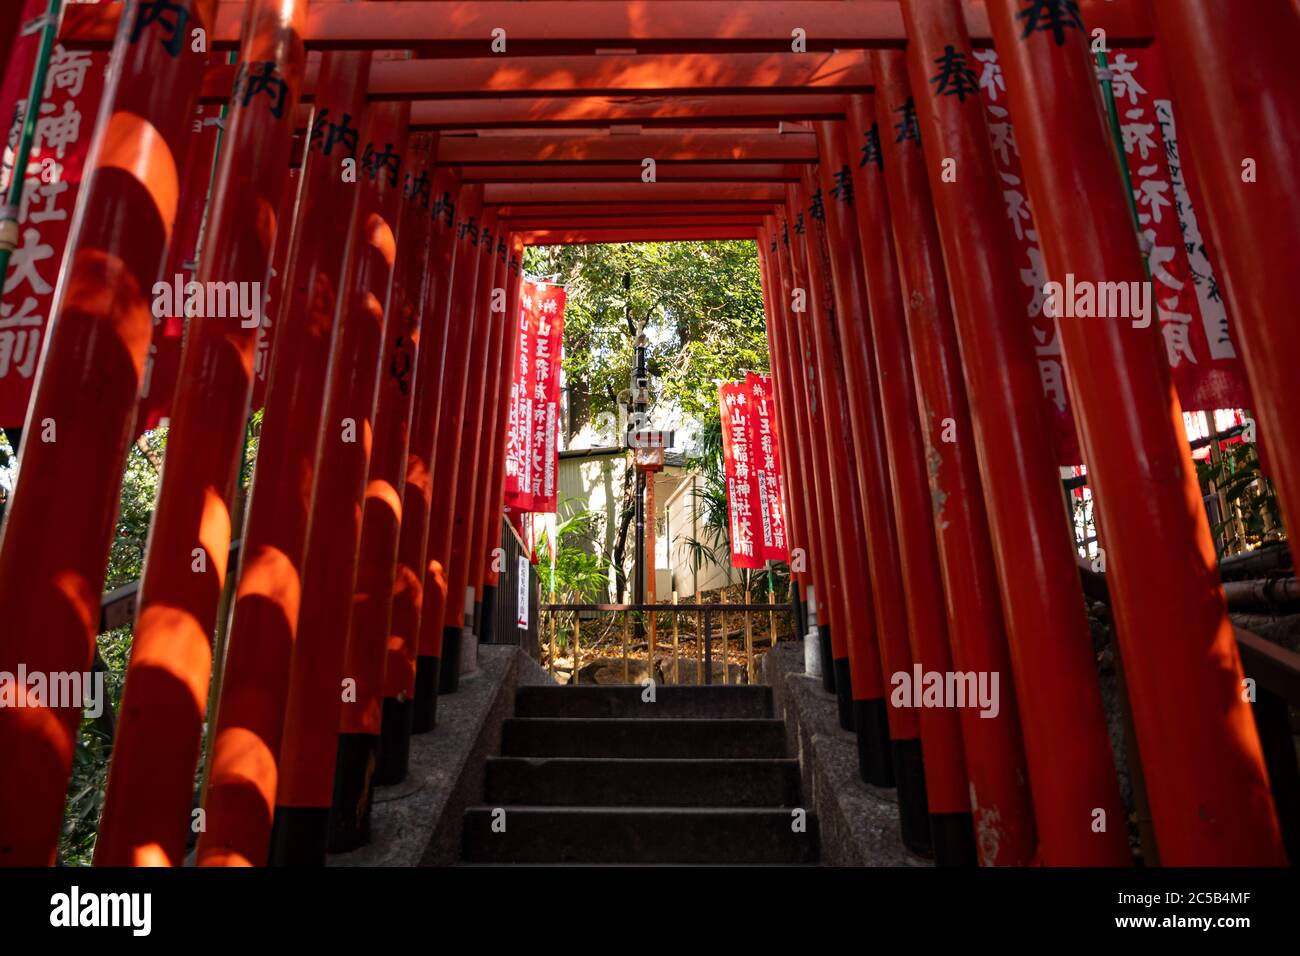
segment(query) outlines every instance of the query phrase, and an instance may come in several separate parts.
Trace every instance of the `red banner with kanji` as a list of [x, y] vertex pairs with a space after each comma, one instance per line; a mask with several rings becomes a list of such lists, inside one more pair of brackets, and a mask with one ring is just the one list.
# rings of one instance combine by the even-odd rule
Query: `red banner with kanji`
[[519, 511], [554, 513], [557, 507], [560, 412], [559, 376], [562, 348], [565, 291], [564, 286], [524, 279], [521, 296], [518, 358], [513, 377], [506, 455], [505, 505]]
[[532, 505], [531, 460], [531, 397], [530, 370], [532, 366], [534, 349], [532, 343], [535, 332], [534, 297], [531, 293], [532, 282], [525, 279], [521, 289], [518, 331], [519, 340], [516, 363], [513, 373], [508, 418], [504, 497], [507, 513], [513, 512], [521, 514], [530, 510]]
[[[1182, 406], [1186, 411], [1249, 407], [1251, 403], [1246, 373], [1208, 249], [1200, 233], [1192, 196], [1196, 191], [1191, 162], [1181, 155], [1176, 118], [1163, 62], [1156, 46], [1113, 54], [1108, 66], [1142, 235], [1152, 279], [1152, 296], [1166, 355]], [[1198, 104], [1184, 104], [1185, 108], [1198, 108]]]
[[762, 533], [762, 546], [761, 555], [765, 560], [787, 561], [789, 556], [778, 445], [770, 375], [766, 373], [746, 372], [745, 386], [749, 396], [750, 435]]
[[750, 394], [744, 382], [720, 384], [719, 392], [722, 442], [729, 517], [731, 566], [738, 568], [759, 569], [764, 567], [762, 517], [759, 501], [759, 482], [756, 473], [751, 435]]
[[[1188, 411], [1250, 406], [1247, 381], [1207, 246], [1201, 235], [1192, 200], [1196, 190], [1190, 165], [1180, 153], [1174, 109], [1157, 47], [1113, 52], [1106, 73], [1098, 73], [1111, 81], [1142, 239], [1152, 275], [1152, 305], [1181, 404]], [[1007, 213], [1021, 251], [1018, 261], [1027, 314], [1033, 330], [1044, 393], [1055, 412], [1056, 437], [1061, 465], [1081, 462], [1064, 378], [1064, 363], [1053, 320], [1044, 311], [1044, 287], [1049, 279], [1038, 244], [1006, 101], [1005, 81], [995, 50], [976, 51], [980, 88], [987, 112], [991, 145], [999, 167]]]
[[[0, 302], [0, 427], [22, 427], [48, 322], [102, 94], [110, 54], [70, 51], [57, 44], [52, 51], [29, 160], [23, 172], [25, 181], [18, 216], [18, 244], [11, 256]], [[0, 104], [16, 104], [6, 119], [10, 122], [0, 177], [0, 188], [7, 192], [13, 172], [21, 126], [26, 113], [31, 72], [29, 68], [6, 70]], [[13, 63], [33, 63], [39, 32], [16, 39]]]

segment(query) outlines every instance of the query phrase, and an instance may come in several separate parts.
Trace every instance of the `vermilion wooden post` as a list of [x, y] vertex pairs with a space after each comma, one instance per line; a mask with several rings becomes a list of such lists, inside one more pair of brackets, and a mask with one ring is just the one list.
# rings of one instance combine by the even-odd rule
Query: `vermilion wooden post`
[[[1285, 856], [1254, 720], [1243, 689], [1241, 664], [1218, 576], [1214, 547], [1156, 322], [1137, 328], [1130, 317], [1076, 319], [1062, 316], [1057, 321], [1076, 421], [1100, 515], [1108, 582], [1162, 864], [1177, 865], [1282, 864]], [[1089, 51], [1090, 37], [1076, 20], [1035, 25], [1016, 0], [990, 0], [987, 7], [1003, 65], [1011, 110], [1048, 273], [1055, 282], [1147, 282]], [[1256, 318], [1248, 308], [1242, 317], [1247, 323]]]
[[326, 383], [335, 337], [337, 311], [346, 260], [352, 207], [359, 190], [344, 180], [343, 161], [360, 159], [368, 52], [329, 52], [324, 55], [313, 123], [306, 154], [294, 247], [283, 285], [285, 301], [275, 338], [263, 425], [241, 547], [242, 558], [228, 640], [210, 775], [203, 803], [207, 820], [197, 848], [200, 865], [265, 864], [275, 804], [277, 773], [292, 650], [297, 633], [304, 563]]
[[[1293, 251], [1300, 245], [1300, 199], [1292, 173], [1300, 147], [1300, 101], [1295, 88], [1295, 52], [1300, 45], [1300, 10], [1282, 0], [1232, 4], [1216, 0], [1158, 1], [1153, 4], [1160, 47], [1177, 97], [1177, 118], [1187, 142], [1179, 158], [1196, 169], [1203, 214], [1226, 273], [1220, 277], [1241, 341], [1261, 427], [1287, 528], [1300, 528], [1300, 418], [1294, 407], [1300, 344], [1292, 322], [1295, 272]], [[1292, 555], [1300, 555], [1300, 536], [1290, 535]]]
[[869, 566], [882, 673], [888, 692], [888, 721], [904, 842], [918, 852], [931, 852], [931, 847], [919, 713], [910, 696], [900, 695], [896, 689], [900, 679], [909, 683], [914, 679], [905, 599], [898, 555], [898, 538], [892, 507], [886, 439], [856, 224], [853, 169], [850, 165], [841, 121], [815, 123], [820, 155], [819, 177], [835, 302], [835, 332], [844, 371], [844, 392], [847, 403]]
[[[483, 335], [483, 326], [475, 312], [481, 259], [477, 240], [483, 193], [482, 186], [464, 186], [461, 191], [457, 216], [456, 259], [448, 319], [448, 338], [432, 472], [433, 478], [418, 649], [414, 733], [431, 731], [436, 721], [436, 704], [440, 683], [445, 640], [444, 619], [449, 596], [448, 563], [450, 559], [452, 523], [459, 480], [462, 432], [468, 393], [470, 357], [475, 343]], [[459, 668], [459, 643], [448, 651], [456, 657], [447, 661], [447, 668]], [[458, 633], [451, 636], [458, 643]]]
[[348, 268], [340, 310], [338, 345], [328, 387], [304, 575], [298, 637], [291, 660], [289, 695], [286, 704], [271, 855], [273, 865], [323, 865], [327, 847], [338, 738], [339, 714], [344, 700], [355, 693], [359, 682], [345, 667], [367, 478], [374, 430], [378, 380], [389, 313], [388, 302], [399, 245], [402, 162], [408, 139], [409, 103], [381, 103], [368, 110], [363, 159], [359, 165]]
[[446, 653], [440, 677], [439, 693], [453, 693], [458, 689], [466, 614], [473, 612], [472, 593], [469, 588], [472, 540], [478, 527], [476, 507], [484, 496], [480, 466], [485, 459], [486, 443], [482, 434], [490, 367], [500, 348], [500, 324], [490, 308], [495, 278], [494, 242], [497, 225], [496, 213], [490, 210], [483, 213], [476, 250], [480, 262], [474, 308], [475, 322], [481, 324], [470, 351], [470, 365], [458, 459], [459, 476], [454, 507], [451, 516], [451, 548], [447, 565], [448, 589], [443, 619], [445, 650], [456, 644], [455, 667], [452, 654]]
[[[301, 173], [306, 157], [307, 136], [295, 135], [290, 155], [290, 172], [277, 219], [284, 227], [277, 230], [268, 279], [264, 286], [264, 294], [268, 299], [261, 325], [256, 338], [252, 388], [249, 410], [250, 416], [265, 408], [274, 348], [286, 303], [285, 278], [290, 266], [291, 254], [297, 241], [294, 236], [298, 223], [297, 219], [302, 182]], [[295, 113], [304, 126], [310, 126], [310, 112], [305, 118], [301, 106]], [[236, 514], [246, 524], [247, 508]], [[261, 448], [259, 440], [257, 451]]]
[[449, 314], [457, 253], [455, 208], [460, 190], [459, 177], [449, 169], [439, 168], [434, 176], [430, 213], [432, 240], [427, 307], [419, 342], [412, 427], [407, 458], [397, 568], [395, 577], [388, 657], [385, 670], [379, 766], [401, 766], [402, 760], [383, 760], [384, 752], [397, 756], [409, 752], [409, 738], [414, 727], [417, 675], [431, 658], [418, 658], [420, 623], [423, 611], [426, 556], [429, 546], [430, 510], [433, 487], [433, 453], [441, 411], [457, 400], [444, 389], [449, 375], [454, 374], [454, 363], [445, 365], [450, 328]]
[[438, 688], [439, 693], [453, 693], [460, 684], [460, 648], [472, 636], [473, 592], [470, 583], [473, 539], [480, 528], [477, 510], [486, 496], [482, 471], [487, 443], [484, 439], [484, 426], [490, 378], [500, 347], [500, 326], [498, 313], [491, 312], [491, 299], [497, 278], [495, 248], [497, 229], [497, 212], [488, 208], [484, 213], [478, 239], [477, 255], [481, 262], [473, 314], [483, 327], [474, 344], [465, 395], [465, 416], [460, 436], [460, 478], [456, 486], [456, 504], [451, 527], [451, 552], [447, 564], [447, 604], [443, 614], [443, 628], [449, 641], [456, 632], [457, 667], [443, 667]]
[[[775, 214], [776, 248], [772, 255], [774, 282], [778, 292], [774, 302], [779, 347], [784, 356], [785, 376], [788, 386], [784, 392], [789, 418], [789, 446], [798, 463], [798, 473], [790, 472], [786, 487], [790, 500], [798, 500], [796, 508], [802, 512], [802, 538], [791, 537], [791, 556], [792, 568], [803, 558], [807, 565], [803, 602], [805, 633], [822, 641], [822, 634], [812, 635], [813, 622], [819, 619], [818, 609], [829, 590], [823, 579], [828, 558], [822, 545], [815, 464], [808, 431], [808, 394], [805, 382], [805, 363], [792, 305], [792, 289], [789, 246], [790, 231], [784, 208], [778, 208]], [[832, 660], [828, 633], [822, 658], [824, 689], [834, 691]]]
[[[510, 317], [506, 309], [508, 294], [508, 245], [505, 227], [501, 225], [492, 240], [493, 279], [489, 291], [488, 308], [494, 324], [494, 349], [489, 356], [488, 373], [484, 391], [484, 410], [480, 432], [482, 445], [478, 475], [480, 489], [467, 557], [468, 585], [475, 594], [475, 617], [472, 623], [480, 643], [492, 637], [486, 625], [490, 624], [489, 595], [485, 588], [485, 574], [491, 551], [500, 546], [501, 494], [496, 493], [496, 466], [502, 460], [499, 411], [504, 408], [508, 411], [508, 403], [502, 400], [502, 378], [513, 373], [508, 353], [517, 336], [508, 327]], [[494, 523], [495, 541], [489, 530]]]
[[783, 291], [776, 262], [779, 228], [774, 214], [765, 217], [758, 243], [766, 316], [773, 401], [776, 417], [776, 431], [783, 475], [782, 498], [786, 513], [787, 543], [790, 550], [790, 586], [797, 610], [795, 624], [796, 630], [804, 625], [804, 606], [810, 576], [805, 561], [800, 561], [796, 549], [808, 550], [806, 508], [809, 497], [802, 491], [807, 487], [804, 482], [791, 390], [790, 357], [784, 334]]
[[[504, 498], [506, 473], [504, 457], [509, 438], [511, 391], [519, 357], [519, 345], [518, 338], [520, 328], [524, 274], [523, 265], [525, 247], [521, 235], [512, 231], [509, 235], [509, 255], [507, 273], [507, 316], [510, 323], [510, 334], [517, 340], [510, 343], [511, 355], [505, 374], [506, 379], [503, 383], [506, 406], [504, 410], [505, 422], [501, 438], [503, 459], [498, 475], [501, 488], [500, 498], [504, 516]], [[488, 552], [486, 582], [495, 588], [499, 584], [500, 571], [496, 568], [493, 552]], [[503, 225], [510, 225], [503, 220]]]
[[480, 254], [483, 258], [479, 279], [478, 312], [489, 322], [486, 342], [487, 352], [483, 357], [483, 376], [478, 391], [475, 463], [472, 506], [465, 531], [465, 594], [462, 619], [462, 633], [478, 641], [479, 603], [480, 595], [475, 584], [480, 565], [475, 556], [481, 551], [482, 515], [490, 489], [485, 479], [490, 467], [491, 441], [488, 422], [494, 411], [495, 383], [500, 361], [500, 350], [505, 344], [503, 340], [504, 311], [495, 307], [504, 297], [504, 274], [508, 264], [498, 255], [498, 242], [505, 229], [496, 210], [484, 211], [484, 227], [480, 237]]
[[[355, 682], [355, 696], [344, 699], [340, 717], [330, 845], [332, 852], [347, 851], [368, 842], [373, 771], [378, 757], [393, 595], [418, 348], [427, 301], [426, 284], [430, 263], [430, 173], [437, 146], [437, 136], [422, 133], [413, 135], [406, 149], [398, 237], [398, 256], [392, 278], [380, 364], [374, 431], [372, 440], [344, 674]], [[405, 776], [407, 752], [392, 755]]]
[[[874, 102], [868, 97], [851, 98], [846, 124], [851, 156], [860, 155], [854, 177], [856, 217], [867, 288], [874, 356], [884, 422], [900, 560], [906, 598], [914, 664], [924, 673], [949, 674], [953, 669], [927, 467], [927, 452], [919, 417], [911, 353], [900, 290], [898, 263], [894, 250]], [[925, 707], [920, 714], [934, 860], [939, 865], [967, 865], [978, 861], [960, 719], [954, 707]]]
[[[64, 270], [52, 308], [47, 343], [33, 392], [15, 489], [7, 507], [0, 551], [0, 601], [5, 621], [0, 633], [0, 671], [15, 675], [21, 662], [33, 674], [89, 671], [120, 488], [135, 417], [136, 399], [153, 329], [152, 294], [177, 215], [182, 175], [193, 138], [189, 126], [207, 58], [191, 52], [188, 39], [178, 49], [164, 23], [119, 33], [115, 47], [115, 68], [106, 81], [101, 115], [106, 119], [92, 144], [68, 242]], [[11, 783], [0, 788], [0, 865], [36, 866], [54, 862], [81, 708], [50, 709], [25, 701], [29, 706], [0, 708], [0, 777]], [[189, 0], [181, 6], [198, 28], [212, 23], [215, 0]], [[15, 1], [3, 15], [15, 29], [24, 5]], [[8, 57], [8, 43], [0, 37], [0, 50]]]
[[[820, 382], [823, 368], [813, 332], [813, 308], [820, 308], [825, 300], [808, 268], [806, 202], [791, 204], [790, 191], [787, 187], [787, 220], [791, 223], [790, 263], [792, 276], [798, 276], [798, 288], [807, 298], [803, 311], [792, 325], [798, 336], [807, 406], [808, 436], [818, 482], [819, 538], [825, 557], [823, 564], [823, 594], [818, 606], [824, 608], [825, 629], [818, 628], [824, 668], [824, 687], [837, 696], [839, 721], [844, 730], [854, 731], [855, 725], [848, 640], [848, 619], [843, 588], [844, 545], [841, 540], [831, 472], [833, 459], [824, 425], [825, 406]], [[887, 735], [882, 732], [883, 753], [888, 757]]]
[[986, 515], [942, 256], [903, 53], [896, 51], [872, 51], [872, 66], [876, 81], [875, 107], [884, 154], [884, 167], [895, 247], [898, 251], [920, 419], [926, 444], [930, 490], [948, 607], [949, 635], [955, 669], [998, 682], [997, 717], [983, 717], [974, 705], [960, 708], [977, 841], [984, 865], [1026, 865], [1034, 858], [1036, 835], [1010, 661], [1001, 612]]
[[[793, 215], [788, 205], [777, 211], [782, 236], [776, 260], [783, 290], [782, 303], [784, 318], [782, 339], [790, 356], [791, 394], [801, 452], [805, 483], [802, 490], [808, 502], [808, 545], [813, 588], [810, 612], [816, 623], [824, 689], [829, 693], [836, 693], [834, 657], [846, 658], [843, 642], [836, 645], [832, 625], [836, 612], [831, 573], [839, 561], [837, 537], [827, 536], [826, 529], [833, 516], [825, 467], [821, 429], [814, 429], [812, 421], [817, 404], [810, 380], [811, 370], [807, 339], [807, 284], [794, 269], [794, 253], [802, 244], [796, 229], [805, 228], [801, 211]], [[845, 705], [841, 707], [841, 723], [851, 730], [851, 697], [846, 690]]]
[[[258, 317], [190, 316], [168, 437], [167, 456], [153, 522], [95, 857], [97, 865], [178, 865], [183, 859], [190, 820], [196, 764], [211, 672], [211, 635], [224, 582], [231, 532], [230, 509], [246, 426]], [[241, 41], [240, 75], [226, 123], [225, 140], [196, 282], [239, 283], [240, 295], [260, 309], [277, 228], [276, 217], [288, 179], [293, 123], [305, 59], [302, 37], [307, 0], [255, 0], [248, 8]], [[132, 123], [124, 135], [148, 138], [149, 131]], [[192, 112], [175, 103], [177, 114], [188, 124]]]
[[833, 521], [825, 533], [838, 541], [839, 560], [837, 566], [827, 570], [838, 578], [837, 627], [843, 637], [844, 657], [836, 657], [836, 691], [842, 703], [846, 684], [850, 695], [851, 729], [856, 730], [862, 779], [879, 786], [895, 785], [884, 685], [862, 509], [852, 458], [850, 414], [840, 351], [831, 322], [833, 309], [821, 235], [824, 228], [818, 205], [815, 170], [807, 170], [802, 185], [790, 188], [805, 216], [804, 261], [809, 287], [810, 342], [816, 354], [816, 423], [825, 433], [826, 463]]
[[495, 401], [495, 422], [492, 448], [493, 462], [485, 477], [489, 491], [485, 513], [484, 532], [478, 552], [481, 563], [478, 573], [478, 580], [482, 595], [479, 625], [480, 641], [491, 641], [495, 635], [498, 570], [498, 553], [502, 536], [503, 508], [505, 477], [505, 455], [508, 432], [512, 385], [519, 347], [519, 308], [522, 279], [522, 240], [512, 233], [507, 233], [503, 222], [500, 241], [505, 243], [504, 250], [498, 244], [498, 259], [503, 251], [506, 259], [498, 265], [498, 272], [504, 271], [499, 280], [505, 289], [504, 338]]
[[[1039, 837], [1039, 857], [1045, 865], [1128, 866], [1132, 862], [1074, 548], [1068, 524], [1063, 522], [1059, 466], [1031, 330], [1023, 314], [1014, 238], [1006, 216], [1002, 184], [990, 144], [983, 101], [972, 79], [974, 60], [960, 0], [905, 0], [903, 6], [910, 37], [907, 59], [916, 106], [944, 257], [953, 297], [953, 311], [972, 414], [973, 435], [989, 510], [989, 523], [1012, 662]], [[955, 182], [945, 176], [940, 162], [952, 159]]]

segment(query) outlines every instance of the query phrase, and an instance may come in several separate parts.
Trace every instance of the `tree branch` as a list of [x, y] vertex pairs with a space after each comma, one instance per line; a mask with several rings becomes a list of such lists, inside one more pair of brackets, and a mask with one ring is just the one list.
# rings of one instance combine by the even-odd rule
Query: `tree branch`
[[161, 472], [163, 462], [161, 458], [150, 446], [145, 436], [141, 435], [135, 440], [135, 446], [152, 466], [156, 472]]

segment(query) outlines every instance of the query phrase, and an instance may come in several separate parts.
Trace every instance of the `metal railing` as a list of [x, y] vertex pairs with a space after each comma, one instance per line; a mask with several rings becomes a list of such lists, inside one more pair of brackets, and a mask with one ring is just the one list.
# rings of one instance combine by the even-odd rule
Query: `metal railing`
[[[607, 646], [612, 630], [621, 645], [621, 657], [611, 659], [617, 668], [621, 660], [623, 683], [633, 683], [634, 652], [641, 650], [639, 638], [633, 647], [633, 629], [644, 635], [645, 675], [654, 676], [660, 650], [671, 648], [670, 671], [662, 674], [669, 683], [714, 683], [715, 643], [714, 623], [721, 618], [717, 639], [721, 661], [721, 684], [731, 683], [729, 615], [740, 615], [741, 623], [736, 639], [743, 645], [744, 667], [735, 682], [743, 675], [748, 683], [756, 683], [754, 615], [766, 615], [770, 645], [778, 641], [777, 616], [789, 615], [793, 635], [794, 605], [776, 602], [771, 594], [767, 603], [678, 603], [630, 604], [612, 603], [543, 603], [539, 609], [544, 618], [542, 639], [547, 641], [546, 667], [554, 676], [560, 655], [559, 645], [562, 636], [572, 658], [570, 684], [580, 684], [583, 664], [583, 629], [601, 629], [600, 646]], [[694, 654], [682, 655], [683, 634], [694, 646]], [[607, 657], [593, 652], [595, 647], [589, 643], [587, 664]], [[660, 618], [668, 617], [668, 627], [660, 627]], [[691, 625], [689, 632], [684, 630], [683, 621]], [[616, 626], [621, 614], [621, 630]]]

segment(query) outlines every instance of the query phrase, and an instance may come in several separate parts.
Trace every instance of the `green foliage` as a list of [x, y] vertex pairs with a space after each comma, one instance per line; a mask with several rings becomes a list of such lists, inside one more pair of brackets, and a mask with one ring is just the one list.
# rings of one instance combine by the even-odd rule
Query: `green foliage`
[[[555, 537], [557, 545], [554, 566], [556, 599], [561, 603], [587, 603], [595, 599], [604, 600], [609, 586], [609, 561], [601, 554], [600, 539], [604, 515], [592, 510], [580, 510], [556, 524]], [[537, 538], [536, 549], [539, 557], [538, 578], [544, 590], [550, 587], [552, 570], [549, 539], [550, 533], [548, 528]], [[560, 507], [561, 514], [572, 506], [572, 499], [567, 499]]]
[[[1216, 540], [1226, 538], [1236, 551], [1256, 546], [1269, 534], [1277, 532], [1280, 528], [1278, 500], [1272, 485], [1262, 474], [1257, 446], [1249, 441], [1227, 445], [1218, 461], [1197, 461], [1198, 480], [1206, 492], [1212, 486], [1222, 494], [1227, 506], [1227, 514], [1211, 525]], [[1237, 526], [1238, 514], [1241, 522], [1239, 535]]]
[[146, 544], [160, 477], [158, 466], [165, 454], [167, 429], [162, 428], [146, 433], [144, 441], [149, 451], [148, 455], [137, 445], [132, 446], [128, 459], [122, 487], [116, 532], [111, 548], [105, 585], [107, 591], [141, 578]]
[[[528, 248], [524, 266], [531, 275], [557, 278], [566, 285], [564, 368], [572, 395], [580, 405], [586, 399], [590, 416], [616, 412], [615, 395], [628, 385], [633, 359], [633, 344], [638, 327], [643, 324], [649, 341], [648, 369], [662, 383], [662, 400], [676, 402], [684, 415], [701, 420], [717, 407], [717, 378], [733, 379], [741, 369], [766, 369], [768, 364], [764, 314], [756, 250], [751, 241], [690, 241], [686, 242]], [[631, 326], [625, 318], [627, 296], [622, 285], [625, 272], [633, 277], [630, 295]]]
[[719, 406], [716, 400], [703, 419], [697, 438], [692, 467], [696, 471], [702, 474], [714, 474], [722, 476], [724, 468], [723, 433]]
[[[71, 778], [58, 853], [58, 864], [68, 866], [91, 866], [104, 792], [107, 781], [110, 746], [107, 734], [92, 721], [84, 720], [74, 754]], [[116, 696], [109, 694], [115, 708]]]
[[700, 537], [684, 536], [677, 546], [697, 574], [707, 566], [715, 566], [730, 574], [730, 529], [725, 477], [720, 412], [716, 400], [706, 414], [698, 432], [693, 456], [688, 461], [688, 468], [701, 479], [691, 491], [693, 505], [701, 527]]

